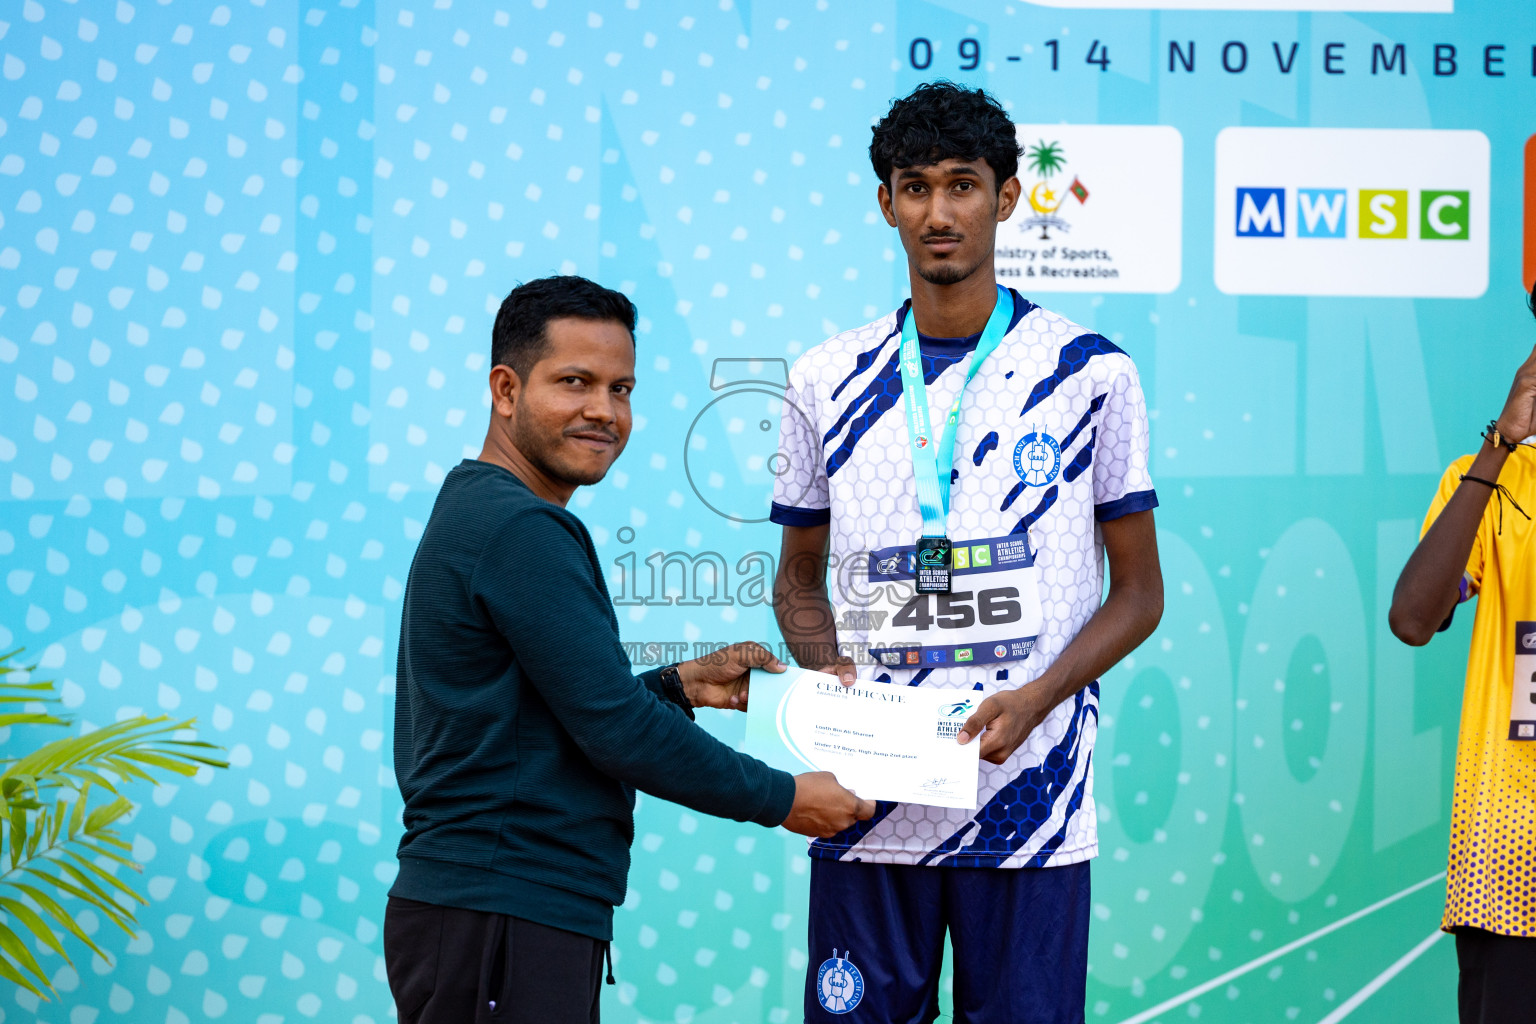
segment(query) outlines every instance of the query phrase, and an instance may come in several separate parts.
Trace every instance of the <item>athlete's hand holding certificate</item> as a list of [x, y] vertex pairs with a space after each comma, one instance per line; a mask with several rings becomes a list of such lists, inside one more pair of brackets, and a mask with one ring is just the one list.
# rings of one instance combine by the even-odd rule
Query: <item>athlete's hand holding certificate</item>
[[979, 702], [980, 693], [906, 686], [861, 680], [847, 688], [833, 675], [792, 668], [780, 675], [753, 670], [749, 685], [751, 696], [743, 751], [785, 771], [800, 772], [808, 768], [832, 772], [840, 783], [863, 798], [970, 809], [977, 806], [979, 743], [958, 744], [957, 733]]

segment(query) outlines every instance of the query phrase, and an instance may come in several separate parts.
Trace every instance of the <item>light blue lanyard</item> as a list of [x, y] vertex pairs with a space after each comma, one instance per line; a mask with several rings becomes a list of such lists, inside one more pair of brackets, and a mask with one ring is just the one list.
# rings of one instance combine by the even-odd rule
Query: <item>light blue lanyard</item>
[[903, 325], [899, 360], [918, 499], [923, 521], [923, 537], [945, 537], [947, 530], [954, 445], [965, 391], [985, 360], [1002, 341], [1012, 318], [1012, 295], [1003, 287], [998, 285], [994, 308], [973, 354], [965, 378], [949, 410], [942, 437], [936, 445], [932, 434], [919, 344], [914, 316], [909, 306]]

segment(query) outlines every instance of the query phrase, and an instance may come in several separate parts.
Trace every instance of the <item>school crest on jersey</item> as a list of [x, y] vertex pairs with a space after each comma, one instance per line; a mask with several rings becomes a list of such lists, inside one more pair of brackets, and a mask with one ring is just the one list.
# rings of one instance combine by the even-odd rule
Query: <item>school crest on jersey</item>
[[1029, 487], [1044, 487], [1056, 479], [1061, 467], [1060, 445], [1050, 434], [1038, 429], [1023, 436], [1015, 447], [1013, 458], [1014, 469], [1019, 478]]

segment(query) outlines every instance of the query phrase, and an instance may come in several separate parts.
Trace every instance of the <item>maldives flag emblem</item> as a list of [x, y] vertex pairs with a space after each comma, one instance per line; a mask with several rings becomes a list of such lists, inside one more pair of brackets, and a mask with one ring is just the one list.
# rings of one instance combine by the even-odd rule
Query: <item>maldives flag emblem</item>
[[1077, 177], [1075, 177], [1069, 189], [1070, 193], [1078, 200], [1080, 204], [1085, 203], [1090, 193]]

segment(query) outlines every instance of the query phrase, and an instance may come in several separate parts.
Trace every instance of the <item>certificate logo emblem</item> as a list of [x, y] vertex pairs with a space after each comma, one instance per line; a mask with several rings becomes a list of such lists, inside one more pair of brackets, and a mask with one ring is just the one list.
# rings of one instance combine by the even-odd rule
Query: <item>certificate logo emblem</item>
[[997, 658], [1002, 659], [1006, 657], [1008, 652], [1006, 645], [1000, 644], [995, 646], [994, 650], [994, 654]]
[[939, 739], [954, 739], [971, 712], [976, 708], [975, 699], [968, 698], [957, 702], [940, 706], [936, 734]]
[[942, 650], [931, 650], [927, 652], [927, 660], [932, 663], [942, 663], [946, 661], [946, 652]]
[[918, 664], [920, 660], [920, 652], [917, 650], [908, 650], [905, 656], [907, 664]]
[[1027, 486], [1043, 487], [1055, 480], [1059, 473], [1061, 460], [1059, 443], [1046, 432], [1037, 430], [1023, 436], [1015, 447], [1013, 465], [1016, 473]]
[[817, 998], [824, 1009], [835, 1014], [842, 1014], [853, 1010], [861, 1001], [864, 990], [864, 983], [861, 972], [847, 957], [838, 957], [834, 949], [834, 957], [823, 961], [818, 971], [816, 989]]
[[880, 560], [877, 564], [877, 570], [879, 574], [886, 575], [893, 575], [900, 571], [900, 555], [893, 555]]

